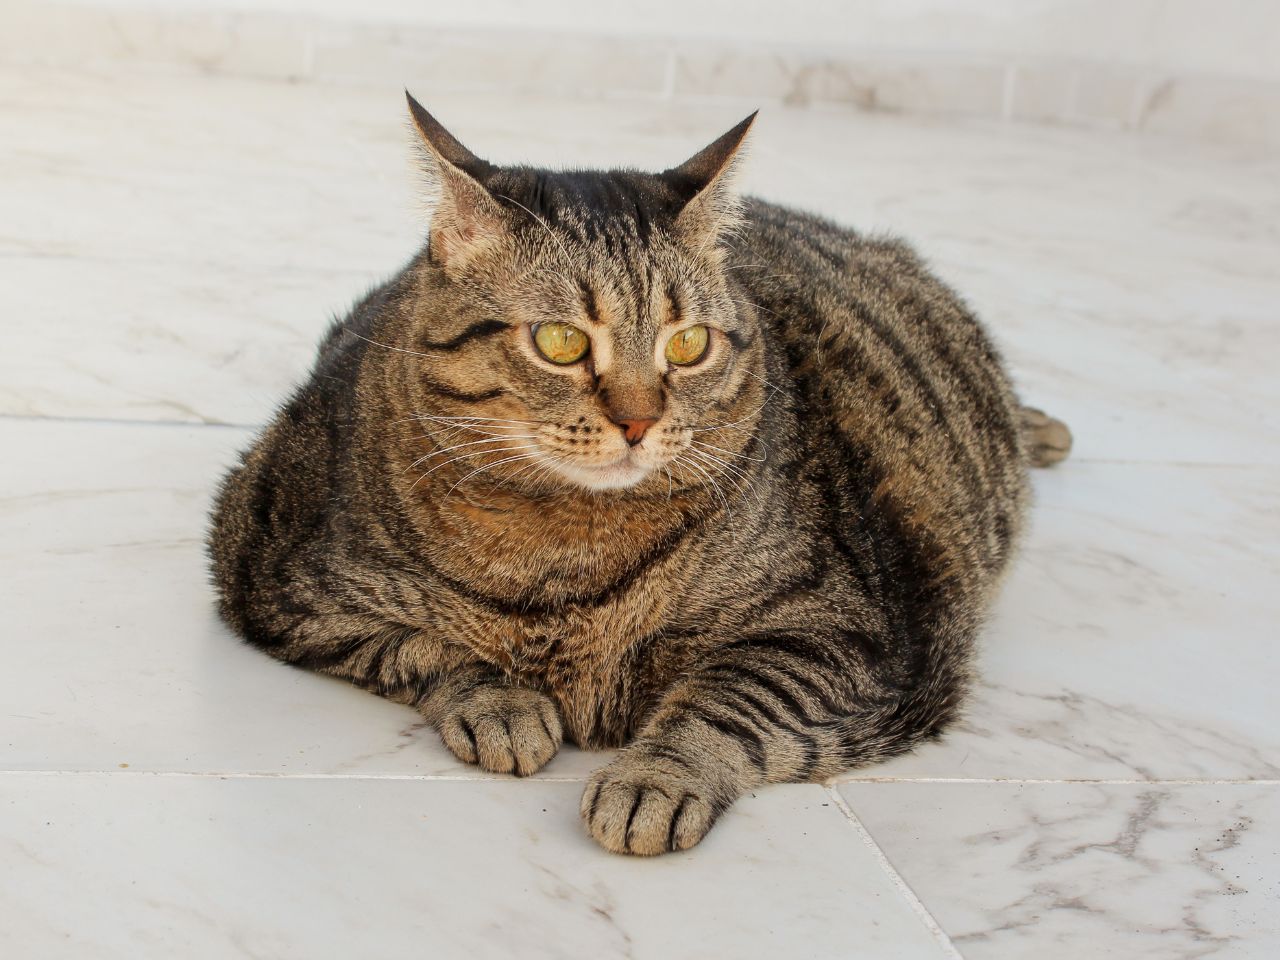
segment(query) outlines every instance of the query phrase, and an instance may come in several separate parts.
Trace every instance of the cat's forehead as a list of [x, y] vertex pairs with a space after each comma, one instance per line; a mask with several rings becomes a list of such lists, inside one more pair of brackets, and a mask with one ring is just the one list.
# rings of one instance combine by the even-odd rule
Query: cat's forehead
[[658, 176], [627, 170], [587, 170], [553, 171], [529, 168], [506, 168], [495, 174], [487, 185], [491, 194], [514, 211], [517, 221], [525, 217], [524, 230], [551, 229], [565, 241], [619, 255], [624, 251], [611, 249], [620, 245], [645, 246], [657, 240], [671, 228], [686, 199]]

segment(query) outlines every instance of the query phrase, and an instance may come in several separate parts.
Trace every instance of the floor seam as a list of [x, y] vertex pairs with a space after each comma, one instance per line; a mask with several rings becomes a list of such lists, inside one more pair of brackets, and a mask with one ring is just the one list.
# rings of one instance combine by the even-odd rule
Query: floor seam
[[964, 960], [963, 956], [923, 902], [889, 860], [884, 851], [861, 822], [846, 801], [832, 785], [825, 785], [824, 789], [869, 850], [888, 879], [928, 929], [945, 954], [953, 960]]
[[294, 773], [226, 771], [179, 771], [128, 769], [40, 770], [22, 770], [0, 769], [0, 776], [87, 776], [181, 778], [292, 780], [378, 780], [401, 781], [474, 782], [549, 783], [585, 783], [590, 775], [575, 777], [518, 777], [508, 774], [497, 774], [490, 776], [474, 774], [457, 774], [331, 773]]
[[256, 430], [264, 428], [266, 423], [244, 423], [209, 420], [191, 420], [105, 417], [0, 413], [0, 420], [48, 423], [65, 423], [95, 425], [148, 426]]
[[[6, 768], [0, 770], [0, 776], [38, 775], [42, 776], [75, 775], [236, 778], [241, 779], [292, 779], [409, 780], [455, 782], [476, 781], [495, 782], [585, 783], [590, 773], [577, 776], [517, 778], [507, 774], [484, 775], [480, 774], [380, 773], [164, 770], [86, 768], [61, 770]], [[1251, 786], [1280, 787], [1280, 779], [1111, 779], [987, 778], [863, 778], [831, 781], [823, 785], [827, 790], [842, 786], [903, 784], [910, 785], [1002, 785], [1167, 786], [1211, 787], [1216, 786]]]
[[1280, 779], [1262, 778], [1226, 778], [1214, 779], [1192, 778], [966, 778], [931, 777], [906, 778], [892, 777], [879, 778], [869, 777], [832, 780], [830, 785], [885, 784], [901, 783], [910, 784], [982, 784], [995, 785], [1010, 784], [1033, 785], [1101, 785], [1105, 786], [1152, 785], [1201, 786], [1252, 785], [1280, 786]]

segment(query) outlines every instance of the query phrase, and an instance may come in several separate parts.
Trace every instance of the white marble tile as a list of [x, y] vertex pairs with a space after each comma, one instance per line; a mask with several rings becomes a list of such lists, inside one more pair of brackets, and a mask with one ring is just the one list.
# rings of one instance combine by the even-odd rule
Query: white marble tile
[[1068, 464], [1036, 476], [1037, 501], [1025, 547], [1006, 583], [980, 645], [979, 683], [964, 721], [941, 742], [925, 746], [913, 755], [851, 773], [850, 777], [1121, 779], [1280, 778], [1280, 707], [1273, 694], [1280, 664], [1275, 639], [1280, 606], [1273, 587], [1280, 573], [1280, 473], [1274, 468], [1221, 468], [1128, 464]]
[[1096, 957], [1262, 960], [1280, 955], [1280, 785], [1175, 786], [1171, 785], [865, 784], [839, 787], [851, 808], [965, 957], [973, 960]]
[[[282, 665], [238, 642], [216, 617], [202, 544], [209, 500], [221, 474], [250, 436], [241, 430], [0, 419], [0, 433], [7, 460], [0, 516], [0, 608], [6, 612], [0, 647], [6, 666], [0, 677], [0, 770], [146, 770], [157, 771], [482, 776], [454, 759], [416, 713], [343, 684]], [[539, 775], [554, 778], [581, 778], [609, 758], [568, 748]]]
[[0, 892], [6, 915], [0, 937], [12, 956], [82, 956], [128, 958], [426, 956], [444, 958], [530, 957], [745, 958], [869, 956], [921, 960], [948, 956], [896, 889], [825, 791], [813, 786], [776, 789], [739, 802], [697, 849], [652, 861], [619, 857], [599, 850], [577, 824], [578, 784], [192, 778], [118, 774], [102, 776], [0, 775]]
[[223, 78], [112, 75], [9, 68], [2, 72], [6, 109], [0, 110], [0, 139], [18, 146], [0, 157], [0, 173], [6, 185], [0, 254], [183, 263], [195, 274], [224, 263], [388, 272], [409, 256], [424, 230], [415, 210], [407, 149], [390, 175], [370, 164], [363, 145], [350, 136], [351, 111], [384, 108], [388, 131], [407, 141], [399, 90], [377, 100], [277, 83]]
[[293, 384], [305, 379], [325, 327], [381, 277], [372, 271], [315, 269], [228, 263], [216, 267], [83, 257], [0, 256], [0, 282], [8, 311], [40, 321], [15, 325], [7, 331], [8, 348], [0, 356], [0, 410], [11, 414], [256, 424], [266, 421]]

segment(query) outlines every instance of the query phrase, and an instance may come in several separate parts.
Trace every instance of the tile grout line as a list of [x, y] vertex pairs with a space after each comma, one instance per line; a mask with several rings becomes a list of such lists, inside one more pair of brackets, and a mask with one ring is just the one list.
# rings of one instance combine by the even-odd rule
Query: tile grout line
[[1090, 785], [1113, 786], [1150, 785], [1191, 786], [1246, 785], [1280, 786], [1280, 779], [1256, 778], [1157, 778], [1153, 779], [1123, 778], [974, 778], [939, 777], [861, 777], [831, 780], [829, 785], [887, 784], [902, 783], [906, 784], [1001, 785]]
[[[470, 781], [501, 782], [585, 783], [591, 775], [555, 777], [551, 776], [520, 778], [505, 774], [486, 776], [478, 774], [358, 773], [168, 770], [126, 769], [11, 769], [0, 769], [0, 776], [132, 776], [239, 779], [390, 780], [460, 782]], [[832, 781], [821, 785], [828, 790], [843, 785], [999, 785], [1164, 786], [1208, 787], [1213, 786], [1249, 786], [1280, 787], [1280, 779], [1118, 779], [970, 778], [921, 777], [917, 778], [862, 778]]]
[[266, 427], [270, 421], [254, 424], [205, 420], [189, 420], [107, 417], [65, 415], [0, 413], [0, 421], [10, 421], [36, 423], [60, 423], [99, 426], [108, 426], [113, 425], [143, 427], [147, 426], [226, 429], [239, 430], [259, 430]]
[[824, 789], [869, 850], [890, 881], [928, 929], [945, 954], [953, 960], [964, 960], [963, 956], [919, 897], [892, 864], [882, 849], [833, 785], [825, 785]]
[[93, 776], [126, 778], [130, 777], [238, 779], [249, 780], [361, 780], [444, 782], [576, 783], [585, 783], [589, 777], [518, 777], [508, 774], [497, 774], [490, 776], [463, 774], [323, 773], [294, 773], [217, 771], [180, 771], [131, 769], [41, 770], [20, 770], [0, 769], [0, 777], [29, 775], [50, 777], [61, 776]]

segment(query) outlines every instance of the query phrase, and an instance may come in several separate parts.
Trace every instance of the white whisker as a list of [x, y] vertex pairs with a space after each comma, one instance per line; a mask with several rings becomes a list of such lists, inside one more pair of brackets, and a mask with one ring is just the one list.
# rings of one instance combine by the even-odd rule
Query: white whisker
[[564, 244], [561, 240], [551, 229], [543, 218], [523, 204], [511, 197], [506, 195], [499, 195], [501, 199], [505, 199], [515, 204], [536, 220], [559, 247], [569, 261], [572, 262], [573, 258]]
[[732, 511], [729, 505], [728, 501], [719, 485], [711, 474], [696, 462], [683, 459], [683, 455], [677, 457], [671, 462], [683, 464], [699, 472], [702, 476], [706, 478], [719, 498], [727, 513], [732, 517]]
[[762, 504], [762, 492], [754, 485], [757, 477], [727, 462], [698, 450], [690, 451], [705, 459], [720, 471], [721, 475], [733, 481], [738, 493], [744, 495], [751, 493], [755, 495], [757, 505]]
[[434, 421], [442, 423], [465, 423], [472, 424], [495, 423], [503, 423], [527, 425], [544, 425], [543, 421], [526, 420], [506, 418], [498, 418], [474, 416], [448, 416], [425, 414], [416, 414], [396, 421], [398, 423], [407, 420], [421, 420]]
[[[535, 453], [533, 454], [523, 454], [513, 457], [506, 458], [483, 466], [467, 474], [456, 482], [449, 490], [441, 502], [448, 499], [457, 488], [467, 480], [474, 476], [487, 470], [493, 469], [504, 464], [537, 457], [539, 455]], [[530, 449], [528, 448], [515, 448], [518, 449]]]
[[533, 444], [520, 447], [490, 449], [459, 455], [432, 467], [421, 475], [410, 488], [410, 492], [425, 478], [436, 471], [458, 461], [488, 454], [498, 454], [512, 452], [519, 450], [537, 449], [538, 444]]
[[702, 441], [693, 438], [690, 442], [700, 447], [718, 451], [729, 456], [753, 462], [762, 463], [766, 461], [768, 455], [764, 454], [757, 457], [753, 457], [740, 453], [734, 452], [722, 447]]
[[749, 299], [744, 299], [726, 295], [731, 301], [743, 305], [747, 305], [754, 309], [760, 310], [780, 319], [783, 319], [779, 314]]
[[360, 334], [349, 328], [343, 328], [344, 332], [368, 343], [374, 345], [393, 351], [428, 359], [435, 359], [430, 355], [390, 345], [373, 340]]
[[510, 439], [529, 440], [537, 439], [532, 434], [523, 436], [503, 436], [466, 442], [436, 450], [421, 457], [405, 468], [405, 472], [434, 457], [459, 449], [484, 444], [499, 443]]

